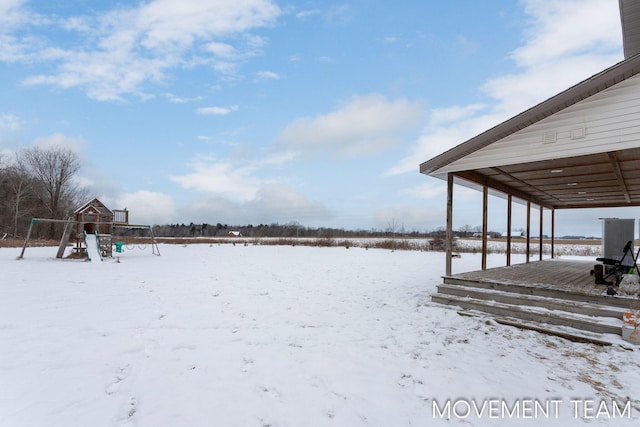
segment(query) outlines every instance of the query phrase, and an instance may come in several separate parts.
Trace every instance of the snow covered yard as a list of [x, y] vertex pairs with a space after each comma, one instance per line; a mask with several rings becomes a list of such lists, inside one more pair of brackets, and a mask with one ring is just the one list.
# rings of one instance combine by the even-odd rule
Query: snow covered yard
[[[161, 257], [138, 249], [123, 252], [119, 261], [89, 262], [54, 259], [56, 248], [30, 248], [22, 261], [15, 261], [19, 249], [0, 249], [0, 426], [259, 426], [556, 425], [636, 425], [640, 418], [640, 351], [575, 343], [456, 314], [454, 310], [431, 304], [430, 297], [444, 272], [444, 253], [309, 247], [220, 245], [160, 245]], [[517, 416], [499, 412], [465, 413], [465, 408], [498, 401], [520, 409]], [[457, 271], [479, 268], [479, 255], [465, 254], [455, 261]], [[523, 409], [532, 400], [554, 404], [556, 411], [531, 413]], [[439, 409], [457, 404], [450, 422], [434, 411], [434, 400]], [[505, 255], [491, 255], [490, 264], [503, 265]], [[625, 406], [629, 412], [616, 413], [613, 405]], [[591, 400], [596, 410], [588, 410]]]

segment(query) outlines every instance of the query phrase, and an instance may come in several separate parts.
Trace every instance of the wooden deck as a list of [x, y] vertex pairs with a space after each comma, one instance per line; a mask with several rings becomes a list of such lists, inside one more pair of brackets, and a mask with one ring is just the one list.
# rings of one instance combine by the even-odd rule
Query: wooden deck
[[624, 314], [631, 306], [640, 304], [637, 298], [622, 295], [610, 296], [606, 294], [608, 285], [595, 285], [595, 277], [590, 274], [595, 262], [586, 261], [550, 259], [530, 263], [455, 274], [443, 277], [443, 283], [432, 297], [432, 302], [458, 307], [460, 314], [477, 315], [474, 313], [484, 313], [490, 315], [499, 323], [531, 329], [580, 341], [603, 343], [620, 342]]
[[493, 268], [482, 271], [473, 271], [451, 275], [450, 278], [509, 285], [513, 285], [587, 295], [591, 296], [604, 294], [608, 286], [602, 285], [595, 285], [594, 277], [590, 273], [595, 263], [590, 261], [563, 260], [559, 259], [550, 259], [522, 264], [518, 264], [507, 267], [501, 267]]

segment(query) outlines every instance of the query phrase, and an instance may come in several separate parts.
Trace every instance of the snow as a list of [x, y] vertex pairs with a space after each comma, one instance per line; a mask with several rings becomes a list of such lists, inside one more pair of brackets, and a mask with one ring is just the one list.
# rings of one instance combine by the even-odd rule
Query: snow
[[[428, 252], [282, 246], [194, 245], [161, 245], [161, 257], [137, 246], [101, 263], [55, 259], [56, 248], [28, 248], [23, 260], [16, 260], [19, 249], [0, 249], [0, 426], [254, 426], [563, 425], [635, 425], [640, 419], [640, 351], [578, 343], [501, 325], [486, 319], [459, 316], [455, 310], [429, 302], [444, 273], [444, 254]], [[555, 413], [509, 419], [504, 414], [457, 416], [448, 421], [433, 413], [433, 404], [464, 402], [479, 406], [502, 401], [523, 406], [534, 399], [543, 403], [561, 400]], [[456, 271], [478, 269], [481, 256], [464, 254], [453, 262]], [[595, 408], [630, 405], [628, 414], [584, 410], [591, 400]], [[504, 255], [489, 255], [489, 265], [504, 265]]]

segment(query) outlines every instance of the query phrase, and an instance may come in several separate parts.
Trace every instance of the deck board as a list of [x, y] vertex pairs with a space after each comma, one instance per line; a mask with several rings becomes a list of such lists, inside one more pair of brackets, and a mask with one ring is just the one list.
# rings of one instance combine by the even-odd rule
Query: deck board
[[455, 274], [449, 277], [461, 279], [495, 283], [514, 284], [531, 287], [538, 287], [573, 293], [579, 293], [587, 295], [601, 295], [606, 291], [607, 285], [596, 285], [594, 278], [590, 273], [594, 266], [594, 262], [584, 261], [549, 259], [514, 265], [507, 267], [498, 267], [489, 269]]

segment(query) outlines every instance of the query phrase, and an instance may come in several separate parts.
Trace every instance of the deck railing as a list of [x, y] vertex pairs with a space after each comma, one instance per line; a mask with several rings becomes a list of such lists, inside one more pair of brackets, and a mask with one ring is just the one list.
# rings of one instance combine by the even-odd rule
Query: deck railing
[[129, 223], [129, 219], [128, 217], [129, 211], [125, 209], [126, 210], [114, 210], [112, 211], [114, 215], [113, 220], [114, 224], [127, 224]]

